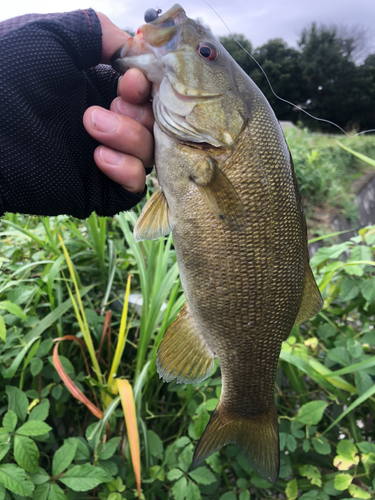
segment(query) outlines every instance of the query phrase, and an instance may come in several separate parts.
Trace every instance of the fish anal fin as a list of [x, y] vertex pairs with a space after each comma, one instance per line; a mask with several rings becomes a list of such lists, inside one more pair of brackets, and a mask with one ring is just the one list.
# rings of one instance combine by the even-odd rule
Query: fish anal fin
[[159, 375], [164, 381], [169, 382], [176, 379], [177, 383], [196, 383], [201, 381], [208, 377], [212, 370], [215, 356], [197, 330], [192, 320], [188, 311], [187, 304], [185, 305], [175, 320], [165, 333], [157, 354], [157, 368]]
[[218, 166], [217, 161], [211, 158], [207, 158], [194, 167], [194, 171], [192, 178], [208, 206], [214, 213], [217, 218], [231, 229], [240, 232], [246, 230], [246, 212], [239, 196], [236, 190], [227, 176]]
[[142, 212], [135, 225], [134, 230], [134, 237], [136, 242], [147, 240], [155, 240], [170, 233], [173, 228], [173, 225], [171, 220], [169, 208], [164, 193], [159, 187], [149, 199], [143, 208]]
[[209, 422], [200, 439], [196, 448], [193, 459], [193, 465], [197, 466], [213, 453], [230, 443], [235, 443], [247, 459], [254, 470], [260, 474], [263, 478], [272, 483], [277, 481], [279, 473], [279, 442], [277, 417], [275, 408], [264, 414], [252, 417], [246, 417], [225, 411], [220, 402], [211, 416]]
[[322, 308], [323, 304], [323, 300], [316, 282], [309, 264], [307, 264], [304, 287], [303, 291], [301, 304], [295, 321], [295, 325], [298, 325], [309, 319], [317, 314]]

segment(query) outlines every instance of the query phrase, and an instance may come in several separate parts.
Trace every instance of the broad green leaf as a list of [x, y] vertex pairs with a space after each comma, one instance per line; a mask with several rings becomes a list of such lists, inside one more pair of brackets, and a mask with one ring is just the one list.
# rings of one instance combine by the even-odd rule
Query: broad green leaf
[[25, 436], [40, 436], [45, 434], [52, 430], [52, 429], [49, 425], [44, 422], [37, 420], [30, 420], [24, 424], [17, 430], [17, 434]]
[[334, 486], [337, 490], [342, 491], [347, 490], [350, 485], [352, 482], [353, 478], [354, 477], [347, 473], [336, 474], [334, 481]]
[[227, 492], [222, 495], [221, 495], [219, 500], [237, 500], [236, 494], [232, 491], [228, 491], [230, 492]]
[[3, 459], [10, 449], [11, 445], [10, 443], [0, 443], [0, 462]]
[[317, 436], [319, 437], [313, 437], [311, 440], [313, 446], [316, 452], [323, 455], [327, 455], [331, 452], [331, 448], [330, 444], [325, 437], [321, 436]]
[[188, 481], [186, 495], [186, 500], [200, 500], [201, 498], [201, 494], [198, 485], [197, 485], [191, 481]]
[[206, 459], [206, 463], [210, 466], [213, 471], [220, 475], [222, 471], [222, 463], [220, 459], [219, 452], [217, 452], [211, 455]]
[[24, 421], [26, 417], [27, 413], [28, 405], [28, 400], [24, 392], [18, 388], [14, 386], [6, 386], [6, 392], [8, 396], [9, 404], [8, 409], [14, 411], [17, 415], [20, 420]]
[[239, 500], [251, 500], [250, 493], [248, 490], [245, 490], [241, 492], [239, 496]]
[[181, 477], [173, 486], [172, 489], [173, 497], [177, 500], [184, 500], [186, 496], [187, 492], [187, 480], [185, 477]]
[[258, 488], [265, 489], [269, 489], [270, 487], [270, 483], [267, 481], [255, 471], [252, 471], [251, 474], [251, 481], [252, 485]]
[[34, 441], [28, 437], [22, 436], [16, 434], [14, 438], [14, 457], [18, 465], [30, 473], [36, 473], [38, 469], [39, 453], [38, 449]]
[[7, 432], [11, 433], [15, 430], [17, 423], [18, 418], [15, 412], [11, 410], [8, 410], [4, 416], [3, 421], [3, 426], [6, 430]]
[[215, 476], [207, 467], [203, 466], [201, 466], [189, 472], [189, 476], [196, 482], [203, 485], [207, 485], [212, 483], [216, 480]]
[[291, 452], [293, 452], [296, 450], [297, 446], [297, 444], [296, 440], [293, 435], [289, 434], [288, 433], [287, 438], [286, 445], [288, 450]]
[[353, 498], [357, 498], [366, 500], [371, 498], [371, 494], [358, 486], [353, 484], [351, 484], [348, 489], [350, 494]]
[[302, 438], [306, 435], [305, 434], [303, 430], [302, 431], [303, 423], [296, 421], [298, 420], [293, 420], [291, 423], [291, 431], [294, 437], [295, 436], [297, 438]]
[[375, 444], [373, 443], [367, 442], [366, 441], [362, 442], [356, 443], [356, 445], [362, 453], [375, 453]]
[[0, 314], [0, 339], [4, 342], [6, 342], [6, 326], [4, 320], [4, 319]]
[[99, 446], [99, 459], [102, 460], [107, 460], [113, 456], [118, 446], [121, 439], [120, 437], [115, 437], [104, 443]]
[[86, 462], [90, 460], [90, 452], [86, 442], [79, 438], [69, 438], [64, 441], [66, 442], [75, 444], [77, 448], [75, 458], [75, 460], [82, 461], [86, 461]]
[[39, 467], [36, 473], [32, 474], [30, 474], [30, 477], [34, 485], [41, 485], [49, 481], [50, 477], [45, 470], [40, 467]]
[[0, 483], [2, 484], [13, 493], [19, 495], [26, 497], [31, 496], [34, 489], [34, 485], [31, 481], [26, 472], [26, 471], [17, 466], [13, 464], [0, 464]]
[[319, 423], [323, 416], [324, 411], [329, 404], [324, 401], [314, 401], [307, 403], [301, 407], [296, 417], [298, 421], [306, 425], [315, 425]]
[[5, 499], [6, 491], [5, 487], [0, 483], [0, 500], [4, 500]]
[[168, 472], [167, 477], [169, 481], [174, 481], [179, 479], [183, 476], [184, 472], [179, 469], [176, 468], [172, 469]]
[[340, 470], [347, 470], [353, 466], [358, 464], [359, 462], [358, 450], [354, 444], [350, 441], [346, 439], [339, 441], [336, 451], [338, 453], [333, 462], [333, 465]]
[[354, 358], [359, 358], [363, 353], [363, 349], [361, 344], [357, 341], [353, 339], [348, 339], [346, 343], [346, 347], [348, 351], [349, 354]]
[[286, 495], [288, 500], [294, 500], [297, 498], [298, 494], [298, 484], [296, 478], [294, 478], [288, 482], [286, 487], [285, 492]]
[[217, 398], [213, 398], [206, 401], [206, 409], [209, 411], [213, 411], [216, 407], [219, 401]]
[[320, 487], [322, 484], [321, 474], [318, 468], [312, 465], [304, 465], [299, 467], [299, 471], [301, 475], [302, 476], [307, 477], [311, 482], [311, 484], [315, 485]]
[[360, 284], [360, 289], [363, 296], [368, 302], [370, 302], [374, 301], [375, 297], [375, 277], [374, 277], [367, 279], [363, 279]]
[[35, 377], [40, 373], [43, 368], [43, 362], [40, 358], [36, 357], [35, 357], [31, 360], [30, 365], [30, 370], [31, 374]]
[[189, 468], [191, 465], [193, 457], [193, 446], [194, 445], [190, 444], [189, 445], [185, 447], [178, 457], [178, 462], [179, 466], [182, 470], [186, 472]]
[[52, 475], [57, 476], [69, 467], [73, 460], [75, 456], [77, 448], [77, 442], [69, 442], [65, 441], [63, 445], [55, 452], [52, 463]]
[[48, 500], [51, 484], [50, 484], [44, 483], [46, 484], [39, 485], [34, 491], [32, 498], [32, 500]]
[[185, 446], [191, 442], [191, 440], [186, 436], [184, 436], [180, 438], [174, 443], [176, 447], [181, 448], [185, 447]]
[[355, 373], [355, 383], [358, 393], [360, 396], [362, 395], [373, 386], [373, 382], [371, 376], [366, 373], [362, 371], [358, 371], [360, 372]]
[[194, 430], [197, 437], [198, 438], [200, 438], [209, 421], [210, 417], [208, 413], [207, 412], [203, 412], [198, 415], [198, 416], [194, 422]]
[[347, 302], [353, 299], [358, 295], [360, 290], [359, 287], [360, 280], [347, 278], [348, 277], [344, 277], [340, 283], [340, 297], [342, 301]]
[[23, 320], [23, 321], [26, 320], [27, 316], [26, 315], [22, 310], [20, 306], [7, 300], [5, 301], [0, 301], [0, 309], [6, 310], [8, 312], [17, 316]]
[[159, 436], [153, 431], [148, 429], [147, 434], [147, 438], [149, 447], [149, 451], [152, 456], [161, 458], [163, 454], [163, 443]]
[[94, 488], [100, 484], [105, 482], [109, 482], [112, 478], [102, 469], [89, 464], [83, 465], [76, 465], [67, 471], [64, 475], [58, 479], [70, 488], [75, 491], [88, 491]]
[[299, 497], [299, 500], [329, 500], [329, 496], [324, 491], [318, 490], [312, 490], [306, 493], [305, 493]]
[[302, 443], [302, 448], [305, 453], [309, 452], [310, 448], [310, 443], [309, 439], [305, 438], [303, 442]]
[[242, 478], [237, 479], [236, 483], [238, 488], [243, 489], [248, 487], [248, 481], [244, 478], [240, 477]]
[[165, 480], [165, 470], [161, 466], [157, 465], [152, 467], [149, 469], [150, 478], [154, 479], [158, 479], [159, 481], [164, 482]]
[[43, 421], [48, 417], [50, 407], [50, 403], [48, 399], [42, 399], [40, 403], [36, 406], [34, 407], [30, 413], [28, 421], [36, 420]]
[[67, 496], [66, 498], [64, 491], [56, 484], [51, 484], [50, 486], [50, 490], [48, 500], [66, 500]]

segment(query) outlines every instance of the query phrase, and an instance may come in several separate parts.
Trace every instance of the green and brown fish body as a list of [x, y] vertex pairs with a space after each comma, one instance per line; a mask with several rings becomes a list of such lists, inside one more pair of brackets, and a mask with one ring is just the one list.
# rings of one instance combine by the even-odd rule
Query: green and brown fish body
[[164, 380], [190, 383], [204, 380], [212, 371], [214, 356], [219, 359], [222, 377], [222, 392], [220, 400], [198, 444], [193, 463], [197, 464], [228, 443], [236, 443], [258, 473], [272, 482], [277, 481], [279, 466], [278, 432], [274, 393], [275, 375], [282, 341], [287, 338], [293, 325], [308, 319], [320, 310], [322, 301], [309, 266], [305, 222], [301, 201], [289, 151], [277, 120], [263, 94], [206, 29], [187, 18], [182, 8], [176, 5], [157, 20], [140, 28], [133, 42], [128, 44], [115, 64], [116, 68], [139, 67], [154, 82], [153, 103], [155, 118], [155, 163], [161, 188], [148, 201], [135, 228], [135, 239], [153, 239], [172, 231], [186, 304], [163, 338], [157, 357], [158, 371]]

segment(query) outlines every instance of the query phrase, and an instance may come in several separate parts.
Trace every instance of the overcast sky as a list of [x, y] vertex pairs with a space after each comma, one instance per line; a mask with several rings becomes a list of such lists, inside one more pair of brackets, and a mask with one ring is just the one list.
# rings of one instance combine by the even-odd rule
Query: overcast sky
[[[315, 21], [329, 25], [333, 24], [368, 27], [371, 31], [371, 43], [375, 48], [375, 0], [230, 0], [208, 0], [225, 22], [233, 33], [242, 33], [251, 41], [254, 47], [261, 45], [271, 38], [282, 38], [290, 45], [295, 45], [303, 28]], [[30, 0], [3, 0], [0, 11], [0, 20], [32, 12], [44, 13], [55, 12], [60, 12], [91, 7], [106, 14], [113, 22], [123, 29], [128, 28], [137, 29], [143, 22], [144, 11], [150, 8], [161, 8], [164, 12], [174, 4], [173, 0]], [[189, 2], [181, 2], [189, 17], [195, 19], [199, 17], [210, 26], [215, 35], [228, 35], [228, 30], [217, 16], [203, 0], [189, 0]]]

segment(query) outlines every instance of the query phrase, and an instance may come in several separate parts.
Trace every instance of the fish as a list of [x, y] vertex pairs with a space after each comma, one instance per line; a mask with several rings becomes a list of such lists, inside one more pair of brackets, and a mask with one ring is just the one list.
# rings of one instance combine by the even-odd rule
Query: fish
[[212, 373], [215, 357], [219, 362], [223, 384], [220, 399], [195, 449], [192, 465], [197, 466], [213, 453], [230, 443], [237, 445], [255, 471], [272, 484], [279, 478], [279, 448], [278, 425], [274, 393], [276, 372], [282, 342], [287, 339], [292, 328], [317, 314], [323, 302], [310, 267], [304, 211], [291, 156], [278, 120], [263, 94], [206, 27], [189, 18], [182, 7], [177, 4], [164, 13], [153, 16], [112, 57], [112, 67], [123, 73], [130, 68], [139, 68], [152, 83], [152, 100], [155, 119], [155, 166], [160, 187], [147, 201], [134, 228], [135, 241], [156, 239], [172, 232], [182, 286], [186, 299], [185, 305], [164, 335], [157, 353], [157, 371], [165, 382], [200, 383]]

